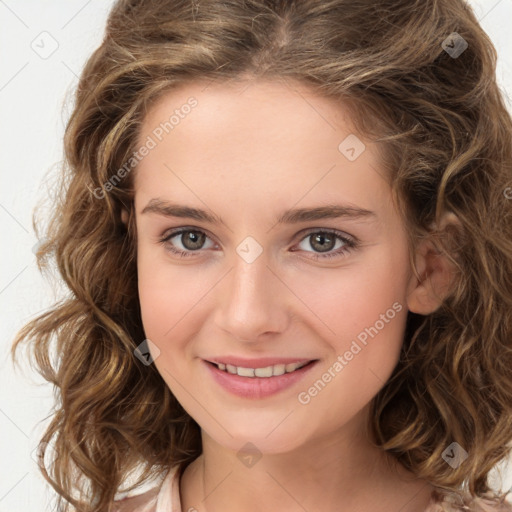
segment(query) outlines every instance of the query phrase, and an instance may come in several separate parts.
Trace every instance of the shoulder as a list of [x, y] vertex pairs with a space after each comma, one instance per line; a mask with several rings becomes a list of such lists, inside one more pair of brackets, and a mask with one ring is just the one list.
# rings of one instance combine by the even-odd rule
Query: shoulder
[[168, 473], [159, 484], [143, 493], [137, 495], [114, 501], [113, 505], [112, 512], [156, 512], [161, 509], [170, 512], [180, 511], [181, 507], [179, 493], [179, 475], [178, 466], [174, 466]]
[[156, 512], [156, 507], [159, 491], [159, 487], [156, 487], [142, 494], [122, 499], [114, 502], [113, 512]]

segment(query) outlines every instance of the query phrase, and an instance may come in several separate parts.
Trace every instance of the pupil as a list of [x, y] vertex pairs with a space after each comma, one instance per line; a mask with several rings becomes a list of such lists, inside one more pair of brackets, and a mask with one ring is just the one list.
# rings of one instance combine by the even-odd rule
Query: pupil
[[333, 243], [335, 238], [328, 234], [318, 234], [313, 236], [313, 241], [312, 246], [315, 247], [315, 244], [319, 243], [318, 249], [322, 252], [326, 252], [330, 251], [334, 247]]
[[183, 244], [186, 248], [191, 250], [200, 248], [203, 242], [204, 235], [197, 232], [193, 232], [191, 230], [188, 234], [182, 241]]

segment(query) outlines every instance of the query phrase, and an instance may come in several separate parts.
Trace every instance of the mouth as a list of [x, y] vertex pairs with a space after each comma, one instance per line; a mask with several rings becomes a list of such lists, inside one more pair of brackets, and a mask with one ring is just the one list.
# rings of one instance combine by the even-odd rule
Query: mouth
[[203, 363], [214, 381], [223, 389], [233, 395], [246, 399], [264, 399], [285, 391], [287, 389], [292, 389], [298, 385], [319, 361], [319, 359], [289, 359], [264, 358], [256, 360], [248, 360], [232, 357], [221, 360], [203, 360]]
[[317, 361], [318, 360], [301, 360], [301, 361], [289, 363], [281, 363], [263, 366], [239, 366], [232, 364], [219, 362], [205, 361], [219, 370], [232, 375], [237, 375], [241, 377], [258, 378], [267, 378], [279, 376], [290, 373], [292, 373]]

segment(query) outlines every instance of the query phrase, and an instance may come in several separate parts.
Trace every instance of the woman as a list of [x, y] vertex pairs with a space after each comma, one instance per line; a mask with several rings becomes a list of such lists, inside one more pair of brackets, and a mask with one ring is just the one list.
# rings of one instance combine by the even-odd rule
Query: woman
[[[14, 344], [30, 339], [42, 374], [58, 386], [62, 402], [41, 443], [52, 443], [58, 455], [47, 477], [62, 498], [60, 510], [104, 511], [357, 510], [510, 510], [502, 494], [491, 492], [488, 472], [509, 453], [512, 420], [511, 321], [512, 237], [509, 191], [512, 171], [512, 124], [495, 80], [496, 51], [464, 1], [400, 1], [366, 2], [332, 1], [159, 1], [118, 1], [110, 13], [105, 40], [88, 61], [78, 86], [76, 106], [66, 131], [67, 179], [39, 258], [54, 254], [72, 296], [22, 329]], [[152, 490], [120, 500], [119, 491], [135, 490], [150, 477], [163, 479]], [[56, 333], [59, 365], [49, 364], [50, 336]], [[139, 468], [139, 479], [127, 490], [127, 476]]]

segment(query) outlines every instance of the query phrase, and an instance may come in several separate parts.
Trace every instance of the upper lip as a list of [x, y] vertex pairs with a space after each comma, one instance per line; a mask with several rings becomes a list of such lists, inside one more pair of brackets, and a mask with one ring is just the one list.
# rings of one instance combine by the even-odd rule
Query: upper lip
[[204, 360], [217, 364], [221, 363], [224, 364], [229, 364], [237, 367], [250, 368], [263, 368], [280, 364], [303, 363], [312, 361], [315, 359], [291, 357], [283, 358], [285, 357], [274, 357], [252, 358], [244, 358], [232, 356], [224, 356], [220, 357], [213, 357]]

